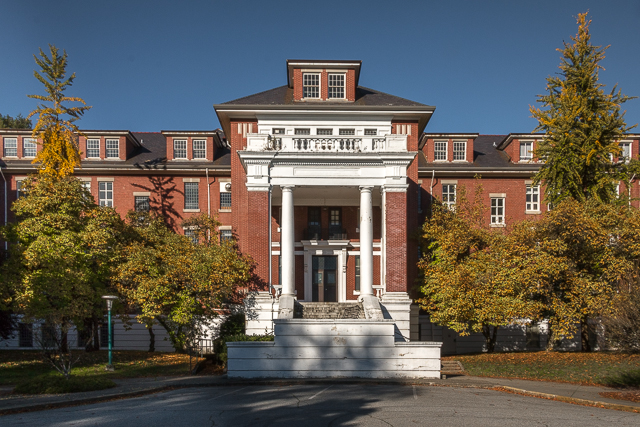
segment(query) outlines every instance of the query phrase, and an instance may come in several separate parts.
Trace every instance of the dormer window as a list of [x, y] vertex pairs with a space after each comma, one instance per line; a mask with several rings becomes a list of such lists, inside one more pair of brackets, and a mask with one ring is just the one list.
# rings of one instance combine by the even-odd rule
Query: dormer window
[[24, 138], [23, 141], [23, 156], [26, 157], [36, 157], [37, 152], [36, 145], [36, 140], [32, 138]]
[[447, 141], [435, 141], [434, 144], [434, 160], [437, 161], [446, 161], [447, 159]]
[[529, 141], [522, 141], [524, 142], [520, 142], [520, 160], [531, 160], [533, 157], [533, 142]]
[[100, 140], [98, 139], [87, 139], [87, 158], [99, 158], [100, 156]]
[[333, 99], [345, 99], [345, 74], [338, 74], [332, 73], [328, 75], [328, 98]]
[[187, 159], [187, 141], [185, 140], [175, 140], [173, 141], [174, 149], [174, 159]]
[[17, 157], [17, 138], [4, 138], [4, 157]]
[[303, 98], [309, 98], [316, 99], [320, 98], [320, 73], [303, 73]]
[[619, 160], [622, 162], [628, 162], [631, 158], [631, 142], [624, 142], [618, 145], [620, 146], [621, 152]]
[[453, 160], [456, 161], [465, 161], [466, 159], [466, 141], [454, 141], [453, 144]]
[[119, 140], [117, 139], [107, 139], [106, 142], [106, 157], [109, 158], [118, 158], [119, 156]]
[[205, 159], [206, 157], [206, 141], [204, 140], [193, 140], [192, 142], [193, 154], [193, 158], [196, 159]]

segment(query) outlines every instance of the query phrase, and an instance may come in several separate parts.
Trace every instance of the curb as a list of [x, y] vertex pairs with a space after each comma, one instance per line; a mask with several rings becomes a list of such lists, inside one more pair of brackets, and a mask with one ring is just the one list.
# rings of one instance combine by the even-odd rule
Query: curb
[[627, 405], [609, 403], [607, 402], [595, 401], [558, 395], [544, 393], [525, 390], [507, 386], [497, 386], [490, 388], [493, 390], [500, 391], [527, 396], [540, 398], [585, 406], [595, 407], [607, 409], [617, 410], [636, 413], [640, 413], [640, 407]]

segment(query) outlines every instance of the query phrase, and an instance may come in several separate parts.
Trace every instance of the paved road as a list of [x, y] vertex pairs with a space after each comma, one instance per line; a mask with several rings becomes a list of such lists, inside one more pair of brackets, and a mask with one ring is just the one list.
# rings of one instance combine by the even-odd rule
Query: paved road
[[385, 385], [297, 385], [291, 386], [206, 387], [175, 390], [143, 397], [68, 408], [12, 415], [0, 417], [0, 426], [190, 426], [285, 426], [289, 427], [342, 426], [489, 426], [609, 426], [640, 426], [640, 414], [593, 408], [481, 389], [442, 387]]

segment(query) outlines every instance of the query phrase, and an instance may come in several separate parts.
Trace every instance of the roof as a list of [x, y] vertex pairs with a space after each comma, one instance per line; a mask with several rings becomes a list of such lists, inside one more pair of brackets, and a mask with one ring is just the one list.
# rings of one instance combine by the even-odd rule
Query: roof
[[508, 155], [503, 151], [497, 148], [501, 141], [505, 139], [508, 135], [480, 135], [474, 139], [473, 147], [474, 151], [473, 156], [473, 163], [457, 162], [428, 162], [422, 151], [420, 152], [419, 161], [419, 171], [423, 173], [435, 171], [449, 173], [467, 173], [471, 175], [476, 173], [491, 172], [529, 172], [533, 173], [539, 169], [539, 165], [534, 163], [520, 164], [512, 163]]
[[264, 106], [268, 105], [289, 106], [303, 106], [311, 108], [317, 108], [323, 106], [343, 106], [351, 105], [360, 106], [395, 107], [423, 107], [434, 108], [420, 103], [365, 87], [358, 86], [355, 95], [355, 101], [347, 103], [343, 101], [324, 101], [320, 102], [300, 101], [294, 101], [293, 94], [293, 89], [286, 85], [265, 91], [230, 101], [215, 106], [216, 108], [220, 107], [237, 105], [240, 106]]

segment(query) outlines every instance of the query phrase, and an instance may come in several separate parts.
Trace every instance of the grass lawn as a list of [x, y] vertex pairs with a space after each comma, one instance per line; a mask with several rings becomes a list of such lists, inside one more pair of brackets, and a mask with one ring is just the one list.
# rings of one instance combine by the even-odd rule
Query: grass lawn
[[543, 352], [486, 353], [467, 355], [445, 356], [442, 360], [456, 360], [462, 363], [467, 373], [474, 376], [513, 378], [577, 383], [588, 385], [599, 385], [625, 387], [640, 387], [640, 354], [605, 352], [584, 353], [580, 352]]
[[[113, 351], [114, 372], [108, 372], [104, 370], [108, 360], [108, 351], [98, 351], [96, 352], [77, 352], [81, 359], [72, 370], [72, 376], [93, 377], [101, 377], [110, 379], [123, 378], [189, 375], [189, 356], [184, 354], [168, 353], [151, 353], [144, 351]], [[47, 363], [43, 361], [38, 351], [4, 350], [0, 352], [0, 385], [14, 385], [22, 381], [44, 376], [59, 376], [58, 372]], [[193, 358], [191, 363], [195, 363], [197, 359]]]

